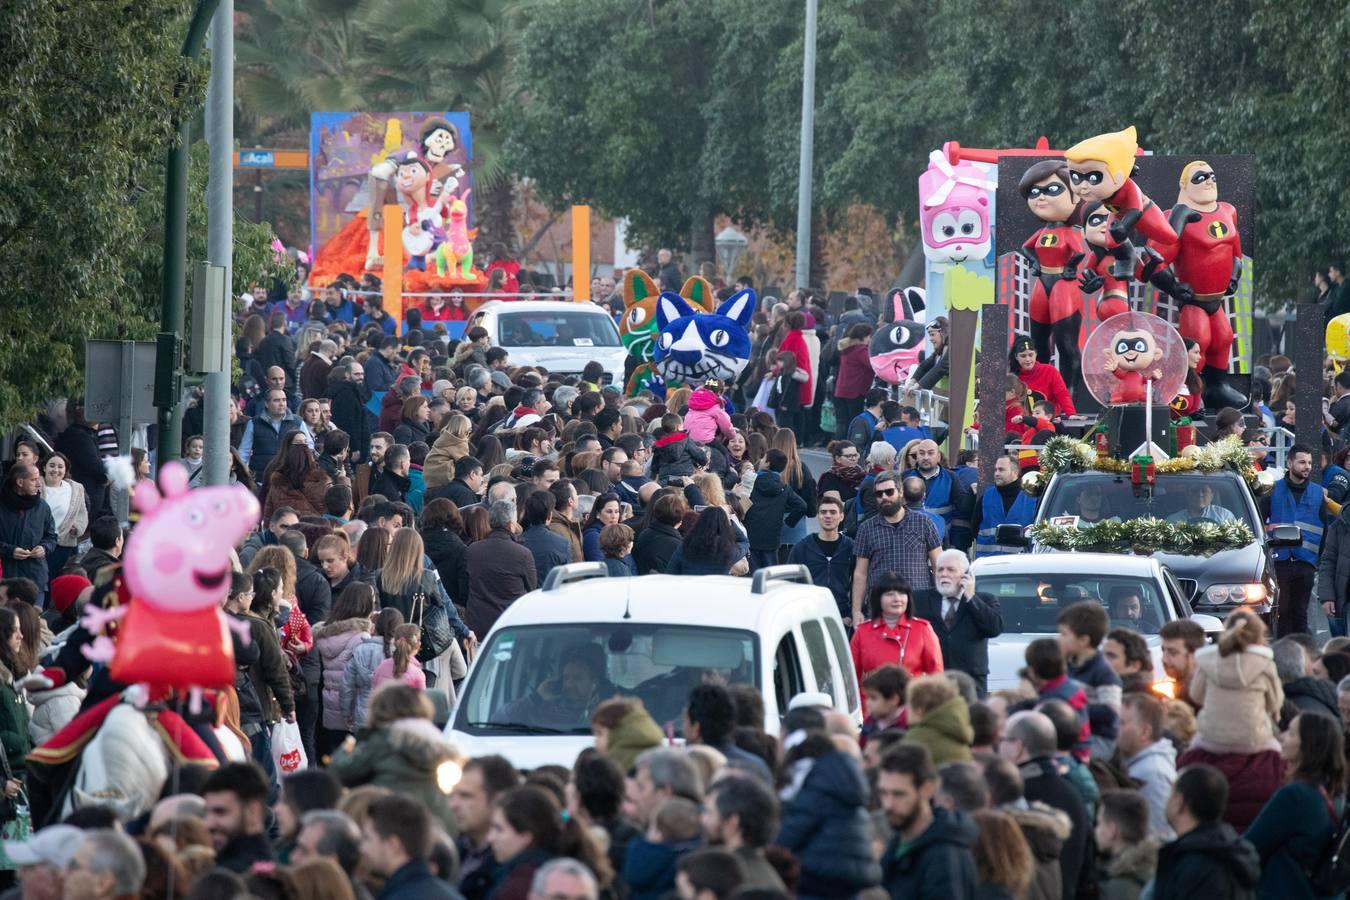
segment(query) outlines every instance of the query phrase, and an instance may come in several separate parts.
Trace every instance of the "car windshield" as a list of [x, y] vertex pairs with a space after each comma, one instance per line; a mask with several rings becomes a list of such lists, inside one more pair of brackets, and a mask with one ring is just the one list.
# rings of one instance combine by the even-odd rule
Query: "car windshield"
[[1005, 633], [1057, 633], [1056, 620], [1060, 610], [1079, 602], [1096, 602], [1106, 607], [1112, 628], [1127, 627], [1144, 634], [1156, 634], [1167, 619], [1159, 587], [1152, 579], [1088, 574], [992, 573], [980, 573], [978, 589], [995, 597], [999, 601]]
[[590, 734], [590, 716], [598, 704], [615, 695], [636, 696], [660, 725], [673, 724], [674, 734], [682, 733], [681, 716], [689, 691], [699, 683], [748, 684], [758, 687], [757, 641], [751, 632], [718, 628], [651, 624], [578, 623], [565, 625], [509, 627], [496, 632], [485, 649], [458, 708], [456, 728], [477, 733]]
[[1075, 518], [1080, 522], [1093, 522], [1105, 519], [1125, 520], [1147, 516], [1162, 518], [1170, 522], [1243, 522], [1257, 534], [1262, 530], [1253, 520], [1240, 483], [1232, 477], [1191, 474], [1158, 475], [1152, 498], [1142, 494], [1136, 496], [1128, 477], [1099, 473], [1083, 473], [1056, 480], [1042, 504], [1042, 520], [1064, 518], [1067, 525]]
[[590, 313], [578, 311], [521, 311], [501, 314], [498, 318], [498, 343], [504, 347], [620, 347], [621, 343], [617, 330], [611, 318], [602, 312]]

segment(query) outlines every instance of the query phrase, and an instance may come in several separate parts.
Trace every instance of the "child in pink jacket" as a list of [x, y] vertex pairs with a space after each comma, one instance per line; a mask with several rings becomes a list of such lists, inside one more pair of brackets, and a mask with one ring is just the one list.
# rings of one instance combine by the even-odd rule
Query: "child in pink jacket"
[[690, 393], [688, 404], [688, 409], [684, 418], [684, 426], [691, 440], [703, 444], [711, 443], [720, 431], [725, 438], [730, 438], [735, 431], [724, 406], [724, 402], [720, 394], [720, 383], [710, 382]]
[[416, 624], [403, 624], [394, 629], [392, 653], [375, 668], [372, 678], [372, 692], [387, 680], [397, 679], [411, 687], [421, 690], [426, 690], [426, 679], [421, 665], [416, 657], [420, 649], [420, 627]]

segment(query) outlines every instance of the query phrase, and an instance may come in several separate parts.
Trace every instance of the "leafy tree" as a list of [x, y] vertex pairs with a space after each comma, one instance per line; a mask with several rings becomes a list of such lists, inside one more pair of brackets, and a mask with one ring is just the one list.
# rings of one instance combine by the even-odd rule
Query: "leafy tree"
[[[0, 335], [0, 426], [27, 420], [47, 399], [80, 393], [86, 338], [145, 339], [156, 331], [163, 214], [163, 172], [175, 116], [189, 112], [204, 96], [206, 66], [189, 64], [179, 55], [190, 5], [182, 0], [149, 0], [111, 5], [94, 0], [71, 0], [60, 5], [38, 0], [17, 0], [0, 6], [0, 57], [8, 61], [0, 76], [0, 169], [8, 174], [0, 198], [0, 271], [5, 271], [8, 287]], [[260, 276], [269, 259], [258, 251], [271, 241], [267, 228], [237, 230], [236, 279]], [[196, 222], [204, 222], [204, 165], [194, 166]], [[204, 228], [189, 246], [192, 259], [204, 256]], [[180, 80], [189, 87], [176, 94]]]

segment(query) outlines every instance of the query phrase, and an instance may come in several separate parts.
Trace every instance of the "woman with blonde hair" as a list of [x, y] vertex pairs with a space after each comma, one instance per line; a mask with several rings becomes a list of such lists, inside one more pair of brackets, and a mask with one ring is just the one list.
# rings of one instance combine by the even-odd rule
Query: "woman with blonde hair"
[[281, 583], [277, 594], [278, 606], [282, 601], [293, 603], [296, 596], [297, 569], [294, 557], [288, 549], [279, 545], [268, 545], [259, 550], [254, 556], [246, 573], [253, 575], [265, 568], [274, 568], [281, 577]]
[[472, 422], [465, 416], [457, 413], [449, 416], [428, 452], [423, 465], [423, 478], [427, 488], [438, 487], [449, 483], [454, 477], [454, 465], [457, 460], [470, 454], [469, 438], [472, 431]]
[[[398, 608], [408, 623], [420, 626], [430, 624], [434, 618], [445, 616], [455, 639], [468, 639], [471, 633], [443, 588], [434, 567], [427, 569], [424, 564], [425, 550], [423, 539], [414, 528], [404, 527], [395, 532], [378, 581], [380, 608]], [[420, 658], [427, 663], [425, 673], [427, 686], [436, 686], [438, 675], [443, 671], [439, 657], [451, 650], [451, 646], [426, 646], [427, 635], [431, 633], [429, 628], [423, 634]]]
[[783, 452], [787, 458], [787, 466], [782, 473], [782, 481], [806, 503], [806, 513], [792, 526], [784, 525], [780, 538], [781, 545], [779, 559], [785, 559], [790, 548], [806, 538], [808, 534], [807, 519], [815, 519], [817, 506], [816, 482], [812, 472], [802, 460], [798, 451], [798, 439], [791, 428], [778, 429], [770, 441], [772, 447]]

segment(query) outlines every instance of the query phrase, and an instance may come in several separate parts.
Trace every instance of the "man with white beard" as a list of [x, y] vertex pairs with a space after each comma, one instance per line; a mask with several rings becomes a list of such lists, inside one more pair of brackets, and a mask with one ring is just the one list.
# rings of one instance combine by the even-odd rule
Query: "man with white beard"
[[976, 593], [966, 554], [953, 548], [939, 554], [934, 565], [934, 589], [917, 590], [913, 598], [915, 615], [928, 621], [938, 636], [945, 668], [964, 671], [974, 679], [981, 697], [987, 694], [988, 658], [987, 639], [1000, 635], [1003, 627], [1000, 608], [996, 598], [986, 593]]

